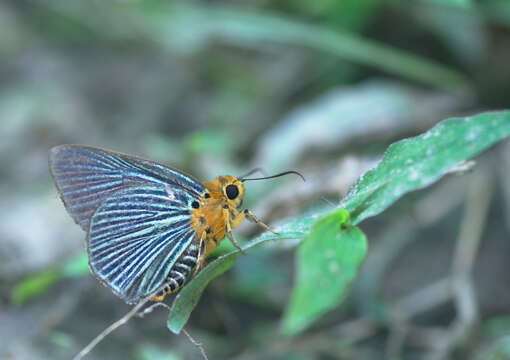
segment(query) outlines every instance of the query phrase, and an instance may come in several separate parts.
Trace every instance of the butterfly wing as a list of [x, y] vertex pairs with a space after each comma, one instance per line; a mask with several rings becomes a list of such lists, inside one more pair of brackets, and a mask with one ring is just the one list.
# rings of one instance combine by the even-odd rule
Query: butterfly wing
[[78, 145], [63, 145], [52, 149], [50, 153], [50, 169], [65, 206], [73, 218], [87, 233], [87, 246], [90, 267], [93, 273], [119, 296], [129, 303], [135, 302], [141, 297], [151, 294], [165, 279], [175, 262], [183, 252], [196, 238], [196, 234], [190, 226], [192, 203], [198, 200], [205, 190], [202, 184], [190, 176], [157, 163], [131, 156]]
[[151, 161], [129, 155], [112, 152], [101, 149], [77, 145], [61, 145], [51, 149], [49, 159], [50, 170], [58, 190], [66, 208], [77, 224], [81, 226], [83, 230], [88, 231], [90, 220], [98, 206], [113, 194], [128, 187], [149, 183], [165, 185], [175, 188], [181, 188], [191, 195], [200, 196], [205, 190], [202, 184], [192, 177], [179, 171]]
[[196, 234], [190, 227], [190, 203], [196, 199], [183, 191], [175, 190], [169, 195], [169, 189], [159, 185], [152, 184], [148, 185], [131, 187], [113, 195], [101, 204], [91, 219], [87, 245], [91, 270], [101, 281], [127, 302], [131, 303], [154, 292], [162, 284], [175, 262], [193, 241], [197, 243]]

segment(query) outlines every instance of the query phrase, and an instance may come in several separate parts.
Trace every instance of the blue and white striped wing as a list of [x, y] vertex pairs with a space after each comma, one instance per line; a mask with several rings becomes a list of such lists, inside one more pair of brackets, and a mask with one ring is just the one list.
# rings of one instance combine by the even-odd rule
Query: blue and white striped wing
[[128, 187], [141, 185], [149, 183], [167, 185], [173, 188], [179, 188], [191, 195], [198, 196], [206, 190], [201, 183], [192, 177], [172, 168], [147, 160], [129, 155], [112, 152], [101, 149], [77, 145], [61, 145], [51, 149], [49, 160], [50, 170], [58, 190], [66, 208], [77, 224], [81, 226], [83, 230], [88, 231], [91, 217], [99, 206], [107, 199], [117, 192]]
[[49, 160], [50, 170], [65, 206], [72, 217], [87, 233], [87, 248], [91, 270], [101, 281], [127, 302], [132, 303], [156, 290], [164, 281], [178, 258], [197, 237], [190, 224], [192, 204], [206, 191], [203, 185], [192, 177], [172, 168], [144, 159], [101, 149], [77, 145], [63, 145], [51, 149]]
[[90, 268], [100, 280], [128, 303], [132, 303], [154, 292], [164, 281], [177, 259], [196, 238], [196, 234], [190, 226], [191, 203], [197, 199], [185, 191], [156, 184], [130, 187], [114, 194], [102, 203], [91, 218], [87, 244]]

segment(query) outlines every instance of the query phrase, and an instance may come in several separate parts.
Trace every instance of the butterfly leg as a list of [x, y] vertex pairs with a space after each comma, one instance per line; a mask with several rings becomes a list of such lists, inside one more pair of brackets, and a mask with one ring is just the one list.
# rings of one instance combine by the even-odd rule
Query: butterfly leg
[[232, 229], [238, 226], [243, 220], [245, 216], [242, 212], [237, 214], [231, 221], [230, 216], [230, 214], [228, 210], [229, 209], [224, 209], [225, 219], [227, 219], [226, 224], [226, 229], [225, 229], [227, 236], [234, 246], [243, 254], [245, 254], [245, 253], [237, 242], [232, 232]]
[[228, 233], [227, 231], [227, 236], [235, 247], [244, 255], [245, 253], [239, 245], [235, 239], [235, 238], [232, 232], [230, 230]]
[[247, 209], [246, 209], [242, 212], [246, 218], [250, 221], [253, 222], [262, 227], [266, 230], [271, 232], [277, 235], [281, 235], [280, 234], [267, 225], [257, 218], [255, 214], [251, 211]]

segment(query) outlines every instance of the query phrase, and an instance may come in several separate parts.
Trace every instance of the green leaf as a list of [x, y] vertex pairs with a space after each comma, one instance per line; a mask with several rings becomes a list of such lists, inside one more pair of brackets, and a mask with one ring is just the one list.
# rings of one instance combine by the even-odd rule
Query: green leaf
[[60, 348], [65, 349], [72, 349], [76, 344], [74, 343], [73, 338], [70, 334], [60, 331], [51, 331], [49, 334], [49, 341], [54, 345]]
[[20, 306], [33, 298], [41, 295], [45, 293], [58, 281], [66, 277], [74, 277], [89, 273], [88, 262], [88, 258], [86, 252], [81, 252], [63, 265], [55, 268], [51, 268], [29, 276], [20, 281], [14, 288], [11, 295], [11, 302], [16, 305]]
[[206, 268], [199, 272], [197, 276], [187, 285], [182, 289], [176, 297], [172, 305], [168, 319], [167, 324], [168, 329], [174, 333], [179, 334], [189, 318], [191, 312], [197, 304], [203, 291], [209, 282], [216, 277], [222, 274], [230, 268], [240, 254], [239, 252], [234, 252], [223, 256], [211, 262]]
[[[176, 297], [172, 305], [168, 319], [167, 324], [168, 329], [177, 335], [185, 325], [192, 311], [197, 304], [204, 289], [211, 280], [228, 270], [239, 256], [241, 252], [235, 251], [218, 258], [210, 263], [192, 280], [182, 289]], [[275, 228], [281, 235], [276, 235], [268, 232], [263, 234], [242, 248], [246, 253], [255, 247], [272, 240], [302, 238], [307, 235], [312, 223], [316, 220], [316, 217], [309, 217], [290, 222], [280, 227]]]
[[84, 251], [78, 254], [62, 266], [61, 269], [62, 275], [65, 277], [75, 277], [90, 273], [88, 262], [88, 254]]
[[365, 256], [367, 248], [365, 236], [360, 229], [349, 224], [349, 213], [343, 209], [339, 209], [320, 219], [314, 224], [310, 235], [306, 238], [298, 249], [296, 271], [296, 280], [291, 297], [282, 325], [282, 332], [286, 335], [293, 335], [303, 330], [318, 318], [329, 310], [337, 306], [344, 298], [348, 285], [355, 277], [360, 264]]
[[364, 174], [352, 188], [341, 202], [339, 206], [350, 211], [353, 224], [356, 224], [369, 217], [379, 214], [406, 193], [428, 186], [439, 179], [450, 171], [456, 166], [471, 158], [492, 145], [510, 135], [510, 111], [480, 113], [476, 116], [461, 118], [453, 118], [442, 121], [428, 131], [418, 136], [397, 142], [390, 146], [378, 166]]
[[11, 294], [11, 302], [16, 305], [19, 306], [23, 304], [30, 299], [46, 292], [61, 276], [61, 272], [57, 269], [50, 269], [35, 275], [27, 277], [20, 282], [20, 283], [16, 285]]

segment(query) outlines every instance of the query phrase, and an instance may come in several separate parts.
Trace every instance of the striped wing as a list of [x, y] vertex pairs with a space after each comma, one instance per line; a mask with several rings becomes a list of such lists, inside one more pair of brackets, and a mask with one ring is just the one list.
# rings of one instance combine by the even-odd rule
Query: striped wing
[[86, 232], [89, 228], [90, 219], [98, 207], [107, 199], [117, 192], [128, 187], [141, 185], [149, 183], [178, 188], [191, 195], [197, 197], [205, 191], [203, 185], [196, 179], [179, 171], [145, 159], [95, 148], [77, 145], [61, 145], [51, 149], [49, 160], [50, 170], [65, 206], [67, 210], [73, 218]]
[[190, 203], [196, 199], [185, 191], [173, 189], [173, 193], [168, 187], [156, 184], [130, 187], [115, 194], [102, 203], [91, 218], [87, 246], [90, 268], [100, 280], [128, 303], [132, 303], [154, 292], [164, 281], [175, 262], [196, 237], [196, 233], [190, 228]]
[[100, 149], [76, 145], [64, 145], [53, 148], [50, 152], [49, 164], [52, 175], [66, 208], [73, 218], [87, 233], [87, 246], [90, 268], [99, 279], [119, 296], [130, 303], [150, 294], [160, 286], [170, 272], [175, 262], [194, 240], [196, 236], [190, 225], [192, 203], [198, 200], [205, 190], [202, 184], [190, 176], [176, 170], [148, 160]]

